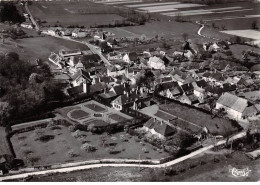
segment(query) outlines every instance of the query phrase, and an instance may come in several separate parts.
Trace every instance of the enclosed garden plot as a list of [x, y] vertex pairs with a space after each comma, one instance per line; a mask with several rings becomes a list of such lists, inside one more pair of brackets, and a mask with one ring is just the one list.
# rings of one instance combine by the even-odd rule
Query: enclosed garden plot
[[157, 159], [167, 157], [168, 153], [161, 151], [149, 144], [145, 143], [138, 139], [122, 132], [110, 136], [105, 133], [100, 135], [94, 135], [89, 132], [71, 129], [71, 126], [69, 127], [61, 125], [43, 128], [14, 135], [11, 139], [17, 158], [24, 160], [26, 166], [34, 166], [56, 164], [88, 160], [97, 159], [110, 159], [114, 158], [133, 159], [138, 159], [140, 153], [142, 159]]

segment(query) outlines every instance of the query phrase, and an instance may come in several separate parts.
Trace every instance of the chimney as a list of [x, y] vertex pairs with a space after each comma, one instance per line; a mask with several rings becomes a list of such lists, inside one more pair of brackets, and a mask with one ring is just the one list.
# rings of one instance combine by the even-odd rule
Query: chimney
[[86, 79], [83, 83], [83, 92], [86, 93], [87, 93], [87, 86]]
[[156, 121], [156, 118], [154, 118], [154, 121]]
[[161, 121], [161, 126], [163, 123], [163, 121]]

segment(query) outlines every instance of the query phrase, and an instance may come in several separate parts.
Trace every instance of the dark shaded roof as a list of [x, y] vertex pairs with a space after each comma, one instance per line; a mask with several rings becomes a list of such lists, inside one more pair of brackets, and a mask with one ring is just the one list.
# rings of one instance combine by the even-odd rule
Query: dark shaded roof
[[188, 83], [181, 86], [181, 87], [183, 91], [187, 93], [188, 92], [195, 90], [194, 89], [193, 85], [190, 83]]
[[73, 96], [83, 93], [83, 86], [81, 85], [79, 86], [78, 86], [67, 89], [68, 94], [71, 96]]
[[99, 92], [103, 91], [106, 87], [106, 84], [103, 82], [99, 82], [101, 83], [95, 83], [97, 84], [90, 85], [89, 90], [90, 93]]
[[113, 88], [115, 92], [117, 95], [121, 95], [124, 94], [124, 90], [125, 91], [129, 92], [130, 90], [130, 88], [126, 85], [116, 85], [118, 86], [114, 86]]
[[168, 82], [160, 84], [160, 86], [161, 90], [165, 90], [174, 88], [178, 86], [178, 83], [176, 82]]
[[121, 105], [125, 105], [131, 103], [132, 103], [138, 100], [139, 96], [134, 92], [130, 92], [132, 93], [129, 93], [121, 95], [118, 97], [112, 102], [114, 102]]
[[159, 121], [156, 119], [154, 118], [152, 118], [148, 120], [144, 125], [146, 127], [150, 129], [154, 129], [155, 131], [156, 132], [164, 136], [168, 136], [174, 133], [175, 133], [175, 129], [167, 124], [163, 121]]
[[115, 82], [115, 81], [112, 77], [104, 76], [102, 77], [100, 77], [100, 81], [106, 83]]
[[200, 81], [196, 81], [197, 86], [201, 88], [203, 88], [207, 86], [207, 82], [204, 80], [198, 80]]

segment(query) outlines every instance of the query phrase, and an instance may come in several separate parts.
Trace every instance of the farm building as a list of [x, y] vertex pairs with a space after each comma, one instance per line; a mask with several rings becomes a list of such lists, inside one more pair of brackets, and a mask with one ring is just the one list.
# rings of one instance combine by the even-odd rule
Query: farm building
[[84, 31], [78, 28], [77, 28], [73, 30], [72, 33], [72, 37], [79, 38], [83, 38], [87, 36], [87, 32]]
[[216, 105], [216, 109], [221, 109], [223, 108], [227, 113], [229, 115], [234, 118], [239, 119], [241, 119], [252, 116], [257, 114], [257, 110], [255, 107], [249, 106], [249, 102], [245, 99], [229, 93], [227, 92], [226, 92], [217, 100]]
[[155, 118], [152, 118], [148, 120], [144, 125], [144, 129], [148, 132], [150, 132], [155, 135], [162, 139], [163, 139], [168, 136], [170, 136], [175, 133], [175, 129], [167, 124], [163, 121], [160, 121]]
[[148, 62], [149, 63], [147, 63], [150, 68], [156, 69], [165, 70], [165, 66], [163, 61], [159, 58], [155, 56], [153, 57], [151, 57]]

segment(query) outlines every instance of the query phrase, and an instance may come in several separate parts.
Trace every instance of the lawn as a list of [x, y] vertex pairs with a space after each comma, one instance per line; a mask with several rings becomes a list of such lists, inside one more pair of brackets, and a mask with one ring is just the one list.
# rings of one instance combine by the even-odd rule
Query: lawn
[[83, 119], [89, 116], [89, 113], [86, 112], [82, 110], [73, 110], [70, 114], [70, 116], [74, 119]]
[[[90, 132], [80, 131], [70, 132], [67, 126], [58, 126], [43, 128], [32, 131], [16, 134], [11, 139], [17, 158], [24, 160], [26, 166], [30, 166], [63, 163], [95, 159], [112, 158], [119, 158], [138, 159], [139, 154], [141, 154], [142, 159], [157, 159], [165, 157], [169, 154], [160, 150], [147, 143], [143, 143], [138, 139], [123, 132], [109, 136], [105, 133], [101, 135], [94, 135]], [[82, 149], [82, 146], [89, 144], [93, 146], [97, 149], [91, 152]]]
[[219, 134], [225, 136], [226, 136], [233, 133], [238, 131], [239, 124], [235, 125], [230, 121], [222, 118], [216, 117], [212, 119], [210, 114], [205, 113], [201, 111], [182, 105], [172, 102], [169, 104], [160, 105], [160, 109], [161, 109], [173, 115], [183, 119], [184, 120], [191, 122], [201, 127], [206, 127], [208, 128], [210, 133], [215, 134]]
[[80, 108], [79, 106], [69, 106], [71, 107], [67, 107], [56, 109], [55, 111], [59, 113], [59, 114], [65, 118], [68, 118], [67, 115], [70, 111], [77, 109], [81, 109]]
[[92, 120], [88, 120], [82, 123], [85, 125], [91, 125], [92, 124], [96, 126], [106, 126], [110, 124], [110, 123], [107, 122], [102, 120], [96, 119], [90, 119]]
[[110, 113], [109, 118], [112, 119], [117, 122], [127, 121], [128, 119], [124, 117], [117, 114], [111, 114]]
[[88, 104], [84, 106], [96, 112], [102, 112], [106, 110], [106, 109], [98, 105], [94, 104]]
[[95, 4], [90, 2], [84, 1], [86, 2], [75, 3], [77, 2], [47, 2], [49, 3], [35, 2], [29, 6], [31, 12], [34, 16], [42, 21], [46, 21], [46, 23], [42, 23], [42, 26], [53, 26], [57, 24], [62, 26], [77, 25], [88, 27], [97, 24], [110, 24], [117, 20], [122, 20], [122, 17], [115, 14], [112, 7], [108, 8], [109, 7], [99, 4]]

